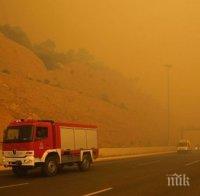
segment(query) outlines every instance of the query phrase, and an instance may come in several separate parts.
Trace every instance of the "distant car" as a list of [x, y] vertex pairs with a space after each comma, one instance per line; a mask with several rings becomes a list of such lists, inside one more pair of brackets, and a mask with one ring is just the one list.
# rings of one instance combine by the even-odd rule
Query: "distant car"
[[199, 145], [195, 145], [195, 149], [194, 147], [195, 150], [200, 150], [200, 146]]
[[177, 148], [177, 151], [178, 153], [191, 152], [192, 148], [191, 149], [191, 144], [189, 140], [183, 140], [179, 141]]

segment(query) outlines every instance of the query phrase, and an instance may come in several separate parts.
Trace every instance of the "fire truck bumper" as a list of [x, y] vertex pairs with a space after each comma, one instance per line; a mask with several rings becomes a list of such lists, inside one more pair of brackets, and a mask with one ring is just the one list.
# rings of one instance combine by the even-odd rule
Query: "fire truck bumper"
[[3, 163], [4, 167], [20, 166], [33, 166], [35, 165], [34, 158], [33, 156], [25, 156], [27, 157], [19, 158], [13, 158], [3, 157]]

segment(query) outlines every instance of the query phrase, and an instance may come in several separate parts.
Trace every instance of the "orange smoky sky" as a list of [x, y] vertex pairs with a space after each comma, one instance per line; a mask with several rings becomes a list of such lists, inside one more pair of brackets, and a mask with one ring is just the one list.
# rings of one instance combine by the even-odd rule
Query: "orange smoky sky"
[[166, 68], [161, 65], [169, 64], [173, 65], [171, 72], [171, 90], [172, 108], [176, 108], [182, 115], [186, 110], [191, 113], [195, 110], [200, 109], [198, 96], [200, 96], [199, 86], [200, 58], [199, 52], [200, 50], [200, 0], [169, 0], [165, 1], [157, 0], [74, 0], [0, 0], [0, 23], [6, 23], [21, 26], [29, 36], [33, 42], [38, 42], [48, 38], [53, 39], [57, 44], [58, 49], [64, 51], [69, 49], [86, 48], [96, 56], [104, 61], [106, 65], [118, 70], [129, 77], [138, 77], [142, 89], [156, 99], [165, 104], [166, 100], [167, 75]]

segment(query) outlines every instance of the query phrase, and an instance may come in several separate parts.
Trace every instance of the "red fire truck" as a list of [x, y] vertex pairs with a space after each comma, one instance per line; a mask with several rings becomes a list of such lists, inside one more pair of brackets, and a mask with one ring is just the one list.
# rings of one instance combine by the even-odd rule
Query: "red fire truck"
[[65, 123], [55, 122], [51, 120], [25, 120], [16, 120], [10, 123], [4, 133], [3, 143], [2, 147], [3, 159], [3, 163], [5, 167], [12, 167], [13, 173], [17, 175], [22, 175], [26, 174], [29, 169], [36, 167], [40, 167], [43, 174], [47, 176], [52, 176], [56, 175], [59, 169], [66, 165], [72, 165], [77, 164], [80, 170], [84, 171], [89, 169], [91, 164], [98, 155], [97, 140], [97, 126], [91, 125], [87, 125], [75, 123], [67, 122]]

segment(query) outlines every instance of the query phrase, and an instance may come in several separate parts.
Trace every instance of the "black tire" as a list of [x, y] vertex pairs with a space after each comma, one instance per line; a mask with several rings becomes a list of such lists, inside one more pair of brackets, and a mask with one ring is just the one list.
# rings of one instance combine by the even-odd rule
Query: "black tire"
[[42, 174], [49, 177], [57, 175], [59, 169], [58, 162], [58, 158], [55, 156], [49, 156], [51, 157], [47, 157], [44, 164], [42, 168]]
[[83, 158], [82, 161], [78, 163], [79, 170], [82, 171], [86, 171], [90, 169], [91, 163], [91, 156], [87, 154], [86, 154], [82, 156], [84, 157]]
[[12, 172], [17, 176], [21, 176], [19, 177], [23, 176], [26, 176], [28, 172], [28, 169], [26, 168], [15, 166], [12, 167]]

